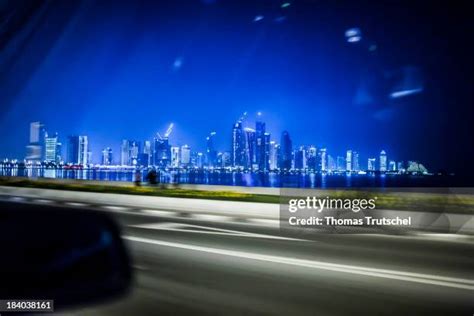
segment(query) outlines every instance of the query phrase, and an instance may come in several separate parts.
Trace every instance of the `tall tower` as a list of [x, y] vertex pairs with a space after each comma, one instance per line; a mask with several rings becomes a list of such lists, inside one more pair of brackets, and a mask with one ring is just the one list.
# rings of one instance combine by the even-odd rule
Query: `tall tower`
[[292, 142], [289, 134], [288, 131], [283, 131], [281, 137], [281, 150], [280, 165], [280, 169], [285, 170], [290, 170], [292, 166]]
[[352, 150], [347, 150], [346, 155], [346, 171], [352, 171]]
[[380, 153], [379, 162], [380, 162], [379, 171], [383, 172], [387, 171], [387, 156], [385, 151], [383, 149]]
[[244, 132], [241, 119], [234, 124], [232, 131], [232, 143], [231, 158], [231, 162], [233, 167], [244, 167], [245, 147], [245, 141]]

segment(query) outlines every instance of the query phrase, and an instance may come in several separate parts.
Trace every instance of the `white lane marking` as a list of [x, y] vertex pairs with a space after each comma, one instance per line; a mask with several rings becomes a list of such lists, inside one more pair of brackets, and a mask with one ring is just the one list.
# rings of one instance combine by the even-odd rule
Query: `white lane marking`
[[151, 215], [162, 217], [178, 217], [178, 213], [174, 211], [156, 210], [146, 209], [142, 209], [141, 212], [144, 213]]
[[196, 225], [181, 223], [171, 223], [153, 223], [149, 224], [129, 225], [129, 227], [133, 227], [145, 229], [150, 229], [182, 232], [191, 233], [222, 235], [244, 237], [256, 238], [269, 239], [286, 240], [297, 241], [310, 241], [308, 240], [277, 236], [264, 234], [260, 234], [240, 231], [224, 229], [212, 227]]
[[66, 205], [75, 206], [82, 207], [87, 206], [87, 204], [78, 202], [67, 202], [65, 203]]
[[190, 214], [193, 219], [201, 220], [202, 221], [221, 222], [231, 222], [235, 219], [233, 217], [224, 215], [201, 214]]
[[123, 236], [123, 238], [131, 241], [189, 250], [198, 251], [241, 258], [277, 263], [339, 272], [398, 280], [426, 284], [442, 286], [470, 290], [474, 290], [474, 280], [448, 277], [424, 274], [382, 269], [362, 267], [307, 260], [267, 255], [258, 254], [240, 251], [222, 249], [186, 244], [156, 240], [132, 236]]
[[244, 220], [249, 223], [261, 226], [274, 227], [279, 227], [280, 223], [280, 221], [279, 220], [267, 219], [249, 218]]
[[54, 202], [52, 200], [44, 199], [35, 199], [35, 203], [36, 202], [44, 204], [50, 204]]
[[101, 207], [108, 210], [113, 211], [117, 211], [119, 212], [129, 210], [129, 208], [121, 206], [106, 205], [102, 205]]

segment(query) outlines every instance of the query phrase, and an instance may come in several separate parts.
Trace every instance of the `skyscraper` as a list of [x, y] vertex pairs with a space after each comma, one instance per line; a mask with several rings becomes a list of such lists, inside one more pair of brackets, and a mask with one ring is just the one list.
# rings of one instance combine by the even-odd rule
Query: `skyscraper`
[[307, 168], [306, 149], [304, 146], [301, 146], [296, 150], [295, 155], [295, 159], [294, 166], [295, 164], [295, 169], [303, 170]]
[[50, 162], [60, 163], [61, 161], [61, 145], [62, 145], [59, 141], [57, 132], [52, 137], [47, 136], [45, 138], [45, 161]]
[[380, 153], [379, 162], [380, 164], [379, 169], [382, 173], [383, 172], [387, 171], [387, 156], [385, 151], [383, 149]]
[[328, 159], [327, 158], [328, 162], [328, 166], [327, 170], [331, 172], [335, 171], [336, 169], [336, 162], [334, 158], [330, 155], [327, 155]]
[[397, 169], [396, 162], [394, 160], [390, 160], [388, 164], [388, 171], [396, 171]]
[[244, 167], [245, 149], [245, 138], [241, 120], [240, 120], [234, 124], [232, 132], [232, 143], [231, 158], [233, 167]]
[[352, 154], [352, 170], [358, 172], [356, 171], [360, 171], [359, 157], [359, 153], [357, 151], [353, 151]]
[[269, 161], [269, 169], [272, 170], [276, 170], [278, 167], [278, 149], [279, 147], [274, 140], [270, 142]]
[[46, 131], [45, 130], [44, 125], [39, 122], [31, 122], [30, 125], [30, 136], [29, 143], [27, 146], [26, 160], [30, 160], [39, 161], [45, 158], [44, 144], [46, 135]]
[[215, 148], [214, 141], [214, 137], [215, 139], [216, 132], [212, 132], [208, 135], [206, 139], [206, 146], [207, 144], [206, 155], [207, 164], [210, 168], [211, 167], [215, 166], [217, 162], [217, 152]]
[[346, 155], [346, 171], [352, 171], [352, 150], [347, 150]]
[[318, 167], [319, 171], [323, 172], [327, 171], [327, 153], [326, 148], [321, 148], [319, 152], [318, 153]]
[[141, 151], [140, 148], [140, 142], [132, 140], [124, 140], [122, 141], [121, 150], [121, 165], [137, 165], [138, 163], [138, 156]]
[[102, 152], [102, 165], [111, 165], [113, 161], [113, 153], [111, 148], [109, 147], [105, 148], [104, 148]]
[[171, 147], [169, 143], [169, 138], [167, 137], [158, 137], [154, 139], [154, 150], [153, 154], [154, 158], [154, 165], [158, 166], [163, 168], [168, 166], [170, 164], [171, 154]]
[[181, 148], [180, 162], [183, 167], [186, 167], [190, 165], [191, 159], [191, 150], [189, 146], [187, 145], [182, 145]]
[[316, 171], [318, 167], [317, 156], [317, 149], [315, 146], [311, 146], [308, 148], [307, 157], [307, 165], [308, 169], [313, 170], [311, 171]]
[[283, 131], [281, 137], [281, 151], [280, 164], [280, 168], [283, 170], [290, 170], [292, 166], [292, 142], [289, 134], [288, 131]]
[[88, 164], [89, 162], [88, 140], [88, 136], [69, 136], [68, 139], [67, 152], [68, 162], [74, 164], [79, 164], [84, 166]]
[[257, 169], [258, 167], [256, 159], [256, 132], [254, 129], [248, 128], [244, 128], [245, 141], [245, 145], [244, 166], [245, 167], [249, 169]]
[[268, 153], [267, 151], [269, 139], [269, 135], [265, 131], [265, 123], [261, 121], [260, 122], [261, 114], [259, 111], [258, 116], [256, 123], [256, 164], [258, 165], [258, 169], [262, 171], [268, 169]]
[[176, 146], [172, 146], [174, 147], [171, 147], [171, 167], [174, 168], [178, 168], [180, 165], [180, 148]]
[[374, 158], [369, 158], [368, 161], [368, 171], [375, 171], [376, 169], [375, 162], [376, 164], [376, 159]]

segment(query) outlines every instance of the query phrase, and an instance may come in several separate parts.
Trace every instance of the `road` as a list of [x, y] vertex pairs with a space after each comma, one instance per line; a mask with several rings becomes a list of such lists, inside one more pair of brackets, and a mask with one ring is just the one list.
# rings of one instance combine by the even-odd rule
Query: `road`
[[[224, 217], [194, 214], [184, 217], [175, 212], [140, 211], [116, 207], [101, 207], [104, 212], [111, 213], [121, 226], [131, 254], [136, 276], [135, 285], [130, 295], [118, 302], [72, 311], [66, 315], [166, 315], [170, 314], [277, 315], [474, 315], [474, 243], [472, 237], [455, 235], [415, 234], [407, 235], [314, 233], [287, 235], [271, 222], [262, 221], [231, 221]], [[71, 203], [60, 206], [65, 209], [73, 207], [85, 207], [85, 205]], [[29, 203], [51, 203], [38, 200]]]

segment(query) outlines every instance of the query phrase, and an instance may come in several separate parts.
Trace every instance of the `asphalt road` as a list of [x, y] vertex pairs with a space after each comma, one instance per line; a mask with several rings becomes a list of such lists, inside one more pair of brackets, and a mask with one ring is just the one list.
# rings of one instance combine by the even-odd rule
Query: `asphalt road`
[[426, 235], [418, 236], [389, 236], [378, 234], [334, 234], [320, 233], [285, 236], [278, 228], [257, 224], [220, 222], [218, 217], [176, 218], [158, 213], [142, 214], [110, 210], [122, 226], [124, 237], [133, 256], [136, 273], [136, 285], [129, 298], [106, 306], [78, 311], [80, 315], [115, 315], [214, 314], [231, 315], [268, 314], [291, 315], [474, 315], [474, 243], [470, 237]]
[[403, 235], [322, 233], [286, 234], [270, 223], [245, 221], [231, 222], [217, 216], [174, 216], [168, 212], [140, 212], [113, 207], [102, 210], [111, 214], [120, 224], [133, 260], [136, 278], [134, 287], [129, 296], [116, 302], [70, 311], [67, 315], [166, 315], [170, 314], [271, 315], [474, 315], [474, 242], [472, 237], [452, 235]]

